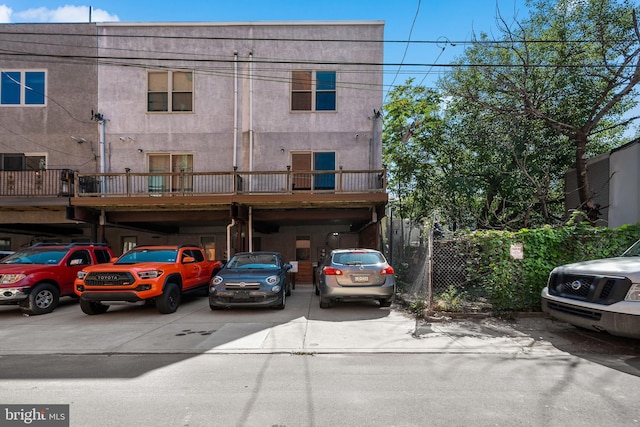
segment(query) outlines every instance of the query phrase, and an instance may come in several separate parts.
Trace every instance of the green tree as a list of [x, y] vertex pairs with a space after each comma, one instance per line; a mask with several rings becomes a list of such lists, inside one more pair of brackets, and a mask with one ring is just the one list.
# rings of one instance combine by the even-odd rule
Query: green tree
[[440, 97], [435, 90], [413, 85], [413, 80], [411, 79], [404, 84], [393, 89], [389, 94], [389, 100], [385, 107], [383, 138], [383, 158], [387, 167], [389, 183], [388, 187], [397, 201], [396, 208], [402, 218], [420, 219], [426, 206], [430, 204], [432, 198], [430, 192], [437, 180], [437, 171], [434, 157], [438, 152], [441, 143], [442, 121], [440, 114]]
[[[511, 135], [511, 149], [529, 144], [551, 144], [547, 149], [553, 151], [553, 144], [559, 141], [556, 151], [562, 153], [562, 143], [569, 145], [573, 150], [581, 208], [588, 213], [591, 220], [595, 220], [598, 207], [594, 204], [588, 178], [586, 161], [589, 154], [613, 146], [624, 130], [636, 117], [624, 119], [624, 114], [637, 104], [634, 97], [640, 77], [640, 37], [634, 8], [628, 0], [531, 0], [527, 3], [531, 8], [529, 19], [511, 24], [499, 19], [502, 36], [499, 40], [491, 40], [487, 34], [481, 34], [459, 61], [459, 66], [440, 83], [448, 95], [489, 111], [501, 117], [509, 117], [515, 125], [538, 121], [561, 139], [555, 139], [538, 130], [531, 135]], [[540, 181], [526, 176], [522, 154], [513, 156], [517, 166], [535, 187]], [[511, 127], [524, 132], [530, 125]], [[544, 186], [539, 186], [537, 194], [544, 195]], [[565, 167], [562, 163], [548, 167]]]

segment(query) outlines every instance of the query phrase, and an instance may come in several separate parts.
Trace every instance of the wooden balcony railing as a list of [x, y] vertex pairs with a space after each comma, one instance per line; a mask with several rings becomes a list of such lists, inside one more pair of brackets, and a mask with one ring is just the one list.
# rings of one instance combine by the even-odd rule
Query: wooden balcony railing
[[327, 171], [273, 171], [251, 172], [242, 171], [222, 172], [135, 173], [131, 172], [119, 173], [80, 173], [65, 169], [54, 169], [35, 171], [0, 171], [0, 196], [23, 197], [103, 197], [178, 196], [201, 196], [243, 194], [290, 194], [294, 192], [327, 193], [359, 193], [386, 192], [386, 170], [346, 170], [342, 169]]

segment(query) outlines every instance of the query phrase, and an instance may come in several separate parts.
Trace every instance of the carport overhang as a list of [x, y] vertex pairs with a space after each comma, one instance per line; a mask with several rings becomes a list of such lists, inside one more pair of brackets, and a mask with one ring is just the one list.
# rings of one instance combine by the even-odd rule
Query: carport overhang
[[308, 225], [331, 224], [347, 226], [354, 232], [383, 217], [387, 200], [387, 193], [355, 194], [304, 194], [283, 196], [263, 195], [239, 195], [223, 197], [164, 197], [160, 199], [147, 197], [139, 198], [71, 198], [72, 207], [67, 209], [68, 219], [95, 224], [100, 224], [101, 211], [104, 211], [105, 225], [164, 234], [172, 234], [179, 233], [181, 228], [189, 226], [226, 226], [234, 219], [246, 223], [250, 221], [257, 232], [268, 234], [278, 232], [280, 227], [290, 225]]

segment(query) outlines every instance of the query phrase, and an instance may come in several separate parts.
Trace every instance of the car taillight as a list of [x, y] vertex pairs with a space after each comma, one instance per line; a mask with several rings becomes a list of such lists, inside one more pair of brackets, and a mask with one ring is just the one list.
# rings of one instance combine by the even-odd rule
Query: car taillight
[[389, 266], [381, 270], [380, 274], [383, 275], [392, 275], [394, 274], [394, 270], [393, 267]]
[[325, 267], [323, 270], [323, 274], [326, 275], [343, 275], [343, 272], [339, 269], [332, 267]]

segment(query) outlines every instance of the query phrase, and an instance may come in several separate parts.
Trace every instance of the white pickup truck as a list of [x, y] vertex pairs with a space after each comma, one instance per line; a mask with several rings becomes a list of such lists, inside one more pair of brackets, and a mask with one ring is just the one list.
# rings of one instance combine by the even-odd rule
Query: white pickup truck
[[618, 257], [580, 262], [557, 267], [550, 273], [547, 285], [542, 291], [542, 310], [554, 318], [585, 329], [608, 332], [613, 335], [640, 339], [640, 240]]

